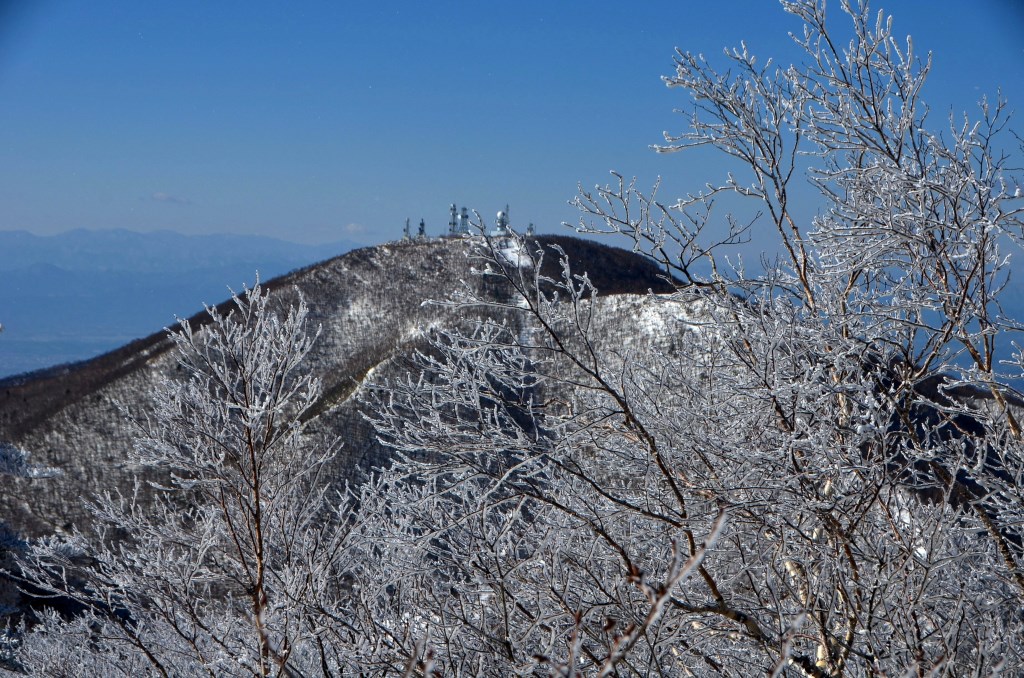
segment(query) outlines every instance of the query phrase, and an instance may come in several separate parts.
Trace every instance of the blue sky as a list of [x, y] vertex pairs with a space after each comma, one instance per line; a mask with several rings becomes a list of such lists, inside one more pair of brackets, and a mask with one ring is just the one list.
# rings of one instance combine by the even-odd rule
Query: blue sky
[[[786, 33], [800, 25], [770, 0], [722, 2], [367, 2], [231, 2], [104, 0], [0, 2], [0, 229], [50, 234], [77, 228], [173, 229], [185, 233], [253, 233], [312, 243], [348, 238], [369, 244], [397, 238], [407, 217], [439, 233], [452, 200], [490, 216], [509, 202], [514, 225], [559, 232], [561, 222], [576, 220], [568, 203], [579, 181], [588, 186], [606, 181], [612, 168], [648, 183], [662, 174], [668, 194], [698, 188], [726, 171], [712, 158], [654, 154], [648, 147], [684, 124], [672, 108], [688, 106], [684, 93], [665, 89], [659, 77], [671, 72], [674, 47], [714, 55], [744, 39], [754, 52], [789, 63], [794, 53]], [[1020, 112], [1016, 127], [1024, 130], [1024, 5], [1016, 0], [896, 0], [872, 5], [893, 12], [897, 34], [913, 33], [917, 50], [933, 50], [936, 62], [925, 98], [933, 105], [933, 126], [950, 110], [969, 110], [980, 96], [1000, 88]]]

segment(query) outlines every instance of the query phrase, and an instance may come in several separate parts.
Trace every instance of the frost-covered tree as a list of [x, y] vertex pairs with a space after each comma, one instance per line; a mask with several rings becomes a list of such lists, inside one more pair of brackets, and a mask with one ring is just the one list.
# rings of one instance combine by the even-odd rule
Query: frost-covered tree
[[52, 477], [57, 474], [57, 470], [49, 467], [42, 467], [31, 463], [29, 459], [30, 455], [26, 450], [7, 442], [0, 442], [0, 474], [16, 477], [29, 478], [43, 478]]
[[301, 367], [316, 335], [307, 332], [307, 310], [303, 302], [285, 311], [275, 310], [268, 295], [258, 285], [235, 299], [230, 313], [209, 308], [210, 322], [196, 330], [184, 321], [172, 336], [177, 348], [179, 378], [164, 380], [155, 396], [154, 412], [139, 422], [134, 462], [162, 479], [127, 495], [105, 493], [94, 502], [100, 543], [88, 543], [85, 538], [42, 540], [29, 553], [26, 578], [33, 586], [64, 601], [73, 601], [80, 611], [69, 620], [55, 614], [43, 617], [24, 637], [19, 660], [33, 674], [51, 676], [159, 675], [164, 676], [293, 676], [331, 665], [318, 643], [320, 618], [337, 612], [339, 590], [332, 575], [343, 534], [327, 501], [328, 484], [322, 474], [337, 445], [319, 445], [304, 433], [304, 415], [317, 400], [321, 383]]
[[[559, 254], [495, 245], [481, 252], [487, 274], [503, 277], [511, 292], [501, 299], [468, 293], [449, 302], [480, 319], [468, 331], [439, 332], [409, 378], [380, 385], [369, 409], [382, 437], [401, 453], [400, 462], [365, 490], [360, 590], [390, 640], [379, 662], [454, 675], [989, 675], [1024, 671], [1024, 457], [1019, 420], [1020, 398], [1001, 381], [1020, 376], [1021, 356], [998, 356], [996, 337], [1018, 327], [1000, 313], [999, 294], [1009, 273], [1006, 249], [1022, 241], [1020, 183], [998, 145], [1007, 117], [1003, 103], [982, 103], [979, 121], [952, 119], [945, 133], [930, 132], [920, 94], [930, 67], [866, 3], [840, 2], [851, 28], [826, 24], [824, 1], [798, 0], [781, 4], [803, 22], [803, 62], [782, 69], [741, 49], [727, 52], [728, 70], [719, 70], [701, 56], [680, 52], [668, 83], [693, 97], [688, 131], [668, 139], [664, 152], [711, 146], [736, 161], [729, 178], [668, 206], [623, 180], [579, 195], [582, 231], [624, 234], [682, 282], [670, 298], [604, 299], [564, 261], [560, 279], [541, 276], [540, 258]], [[747, 229], [766, 222], [778, 237], [782, 258], [755, 279], [728, 270], [720, 257]], [[750, 225], [726, 217], [727, 232], [715, 234], [714, 203], [729, 196], [754, 202], [762, 218]], [[810, 220], [791, 204], [805, 179], [824, 202]], [[632, 333], [615, 332], [632, 316]]]
[[[25, 542], [21, 537], [7, 522], [4, 517], [0, 517], [0, 667], [8, 667], [16, 665], [12, 651], [14, 643], [10, 628], [15, 617], [21, 610], [22, 601], [14, 578], [17, 572], [16, 557], [24, 554]], [[6, 442], [0, 442], [0, 476], [35, 479], [47, 478], [56, 475], [58, 470], [33, 464], [29, 461], [29, 453], [22, 448]]]
[[[198, 334], [185, 327], [177, 337], [187, 381], [166, 383], [140, 438], [138, 461], [167, 471], [153, 508], [130, 496], [105, 496], [96, 511], [107, 525], [102, 546], [45, 542], [34, 551], [35, 582], [81, 603], [87, 612], [72, 619], [43, 618], [23, 643], [23, 665], [42, 675], [637, 675], [906, 676], [1016, 675], [1024, 671], [1024, 457], [1017, 394], [1002, 383], [1024, 371], [1019, 354], [999, 363], [997, 336], [1017, 327], [1001, 315], [998, 296], [1009, 272], [1005, 251], [1023, 238], [1018, 183], [998, 145], [1006, 117], [1003, 104], [983, 104], [979, 122], [952, 122], [945, 134], [930, 132], [920, 94], [929, 67], [866, 4], [841, 2], [850, 29], [827, 24], [823, 0], [785, 0], [782, 7], [802, 21], [803, 62], [786, 68], [760, 63], [743, 48], [727, 53], [728, 70], [681, 51], [669, 82], [694, 98], [687, 129], [662, 150], [711, 147], [736, 161], [726, 180], [668, 206], [624, 180], [579, 195], [583, 231], [623, 234], [680, 282], [674, 295], [605, 297], [559, 253], [516, 238], [472, 239], [478, 271], [494, 284], [472, 285], [443, 303], [462, 312], [463, 327], [435, 330], [406, 375], [364, 388], [367, 415], [396, 460], [360, 488], [343, 522], [326, 505], [322, 465], [331, 452], [306, 445], [299, 433], [318, 389], [297, 367], [308, 346], [301, 307], [280, 321], [258, 290]], [[764, 221], [777, 236], [782, 257], [754, 279], [724, 265], [729, 246]], [[720, 233], [712, 207], [728, 196], [755, 203], [760, 222], [726, 217]], [[823, 202], [815, 219], [791, 205], [804, 178]], [[554, 275], [543, 259], [560, 259]]]

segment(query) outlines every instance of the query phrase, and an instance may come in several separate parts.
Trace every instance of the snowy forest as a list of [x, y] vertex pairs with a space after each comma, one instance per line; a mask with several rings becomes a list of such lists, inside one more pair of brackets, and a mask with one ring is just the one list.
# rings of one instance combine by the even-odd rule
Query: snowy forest
[[[385, 330], [384, 311], [346, 300], [327, 307], [300, 286], [258, 284], [171, 333], [166, 364], [148, 362], [160, 344], [139, 344], [140, 359], [117, 388], [147, 383], [147, 399], [118, 401], [96, 428], [127, 479], [91, 497], [65, 497], [71, 528], [28, 538], [12, 520], [0, 540], [0, 563], [31, 605], [8, 604], [0, 673], [39, 676], [983, 676], [1024, 674], [1024, 400], [1014, 387], [1024, 375], [1024, 354], [998, 349], [1023, 326], [1004, 315], [999, 299], [1024, 236], [1020, 138], [1011, 132], [1007, 102], [983, 99], [975, 116], [932, 117], [920, 96], [931, 61], [891, 29], [891, 18], [857, 2], [783, 1], [783, 9], [802, 20], [803, 61], [786, 67], [736, 48], [717, 60], [680, 51], [666, 83], [680, 92], [685, 128], [657, 149], [670, 154], [711, 149], [732, 159], [734, 172], [670, 203], [623, 176], [576, 197], [581, 233], [624, 239], [660, 279], [616, 291], [609, 268], [587, 270], [567, 240], [481, 235], [445, 242], [393, 244], [303, 274], [325, 286], [332, 271], [398, 254], [422, 267], [463, 267], [447, 295], [425, 300], [406, 289], [408, 325]], [[36, 450], [60, 437], [26, 434], [0, 447], [9, 505], [29, 504], [74, 461], [73, 435], [60, 458]], [[352, 348], [332, 327], [355, 315], [377, 340], [345, 380], [318, 366]], [[782, 255], [751, 277], [729, 255], [754, 230], [772, 233]], [[823, 206], [809, 219], [797, 196], [811, 195]], [[386, 452], [352, 454], [362, 436]]]

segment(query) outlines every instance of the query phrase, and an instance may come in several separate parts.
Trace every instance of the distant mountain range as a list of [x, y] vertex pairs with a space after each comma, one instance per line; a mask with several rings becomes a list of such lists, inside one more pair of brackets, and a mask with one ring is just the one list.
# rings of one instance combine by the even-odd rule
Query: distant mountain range
[[39, 236], [23, 231], [0, 231], [0, 321], [6, 329], [0, 337], [0, 377], [93, 357], [173, 323], [176, 316], [189, 316], [202, 308], [201, 303], [216, 303], [228, 296], [228, 288], [238, 289], [253, 282], [257, 273], [265, 280], [353, 249], [355, 243], [343, 241], [322, 245], [304, 245], [266, 237], [238, 235], [213, 235], [191, 236], [168, 231], [145, 233], [122, 230], [89, 231], [79, 229], [53, 236]]

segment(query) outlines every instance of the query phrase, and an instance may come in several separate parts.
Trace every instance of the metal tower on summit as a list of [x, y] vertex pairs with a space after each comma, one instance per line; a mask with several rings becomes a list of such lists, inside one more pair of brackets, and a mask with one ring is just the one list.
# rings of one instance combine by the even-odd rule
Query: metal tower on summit
[[466, 207], [462, 207], [459, 212], [454, 202], [450, 206], [449, 235], [453, 237], [458, 237], [469, 234], [470, 230], [468, 212]]
[[[456, 203], [450, 203], [449, 208], [449, 215], [447, 237], [461, 238], [472, 234], [472, 228], [467, 207], [458, 207]], [[503, 210], [497, 213], [494, 230], [487, 232], [482, 222], [480, 226], [482, 233], [485, 237], [508, 238], [514, 234], [511, 225], [509, 204], [506, 204]], [[416, 232], [407, 217], [403, 231], [403, 240], [407, 241], [418, 240], [423, 240], [427, 238], [425, 220], [421, 218]], [[526, 231], [526, 236], [532, 236], [534, 232], [534, 226], [531, 222]]]

